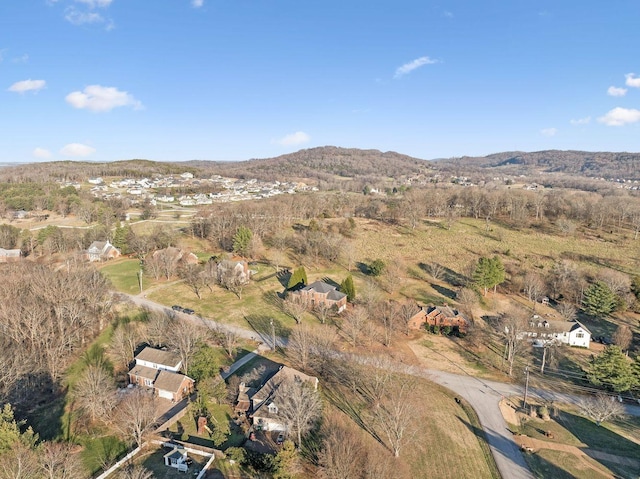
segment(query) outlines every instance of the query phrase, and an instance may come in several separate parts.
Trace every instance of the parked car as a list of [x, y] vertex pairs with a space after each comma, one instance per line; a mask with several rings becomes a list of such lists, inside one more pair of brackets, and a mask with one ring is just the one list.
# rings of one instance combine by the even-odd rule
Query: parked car
[[284, 433], [282, 432], [281, 431], [278, 435], [276, 440], [276, 444], [279, 445], [283, 444], [284, 440]]
[[188, 308], [184, 308], [183, 311], [184, 313], [189, 314], [191, 315], [195, 313], [196, 312], [192, 309]]
[[172, 310], [177, 311], [183, 311], [183, 308], [181, 306], [177, 305], [173, 305], [172, 308]]

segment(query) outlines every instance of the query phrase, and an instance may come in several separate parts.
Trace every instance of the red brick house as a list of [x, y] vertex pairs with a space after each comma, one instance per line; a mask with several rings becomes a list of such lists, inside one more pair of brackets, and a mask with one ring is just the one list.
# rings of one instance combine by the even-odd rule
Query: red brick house
[[307, 301], [310, 306], [313, 307], [319, 304], [324, 304], [330, 307], [335, 307], [338, 312], [342, 312], [346, 308], [347, 300], [347, 295], [337, 290], [336, 287], [321, 281], [317, 281], [296, 291], [291, 292], [292, 298], [296, 298], [300, 301]]
[[408, 324], [409, 328], [415, 330], [423, 328], [426, 325], [430, 326], [449, 327], [462, 333], [466, 333], [470, 324], [468, 319], [458, 311], [447, 306], [429, 306], [421, 309], [409, 320]]

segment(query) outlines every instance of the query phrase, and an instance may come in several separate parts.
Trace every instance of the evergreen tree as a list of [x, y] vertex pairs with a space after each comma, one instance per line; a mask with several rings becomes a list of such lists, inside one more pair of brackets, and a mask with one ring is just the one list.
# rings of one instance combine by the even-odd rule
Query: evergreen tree
[[495, 256], [494, 258], [481, 257], [478, 262], [476, 269], [473, 274], [473, 280], [476, 285], [484, 290], [484, 295], [486, 296], [488, 289], [494, 287], [494, 293], [498, 285], [505, 281], [505, 269], [499, 257]]
[[381, 275], [384, 270], [386, 265], [385, 264], [381, 259], [375, 259], [369, 266], [369, 273], [373, 276], [377, 276]]
[[598, 281], [593, 284], [584, 292], [583, 307], [585, 312], [589, 315], [595, 317], [602, 317], [607, 315], [613, 311], [617, 304], [617, 297], [604, 282]]
[[340, 290], [347, 295], [347, 300], [352, 303], [356, 297], [356, 293], [355, 286], [353, 280], [352, 275], [348, 275], [341, 283]]
[[236, 232], [233, 239], [233, 252], [242, 256], [248, 256], [250, 250], [251, 242], [253, 235], [250, 229], [244, 226], [240, 226]]
[[273, 463], [273, 479], [292, 479], [297, 476], [298, 468], [298, 453], [292, 440], [285, 440], [281, 449], [275, 457]]
[[123, 255], [129, 254], [130, 252], [128, 241], [132, 235], [132, 231], [129, 225], [123, 226], [118, 226], [115, 230], [112, 243], [115, 247], [119, 249]]
[[307, 284], [307, 276], [306, 271], [303, 266], [301, 266], [294, 270], [289, 280], [287, 287], [290, 290], [303, 285], [303, 286]]
[[603, 385], [608, 389], [618, 393], [626, 391], [638, 384], [638, 379], [633, 370], [632, 364], [622, 352], [619, 346], [609, 346], [600, 354], [592, 358], [587, 374], [588, 379], [595, 385]]

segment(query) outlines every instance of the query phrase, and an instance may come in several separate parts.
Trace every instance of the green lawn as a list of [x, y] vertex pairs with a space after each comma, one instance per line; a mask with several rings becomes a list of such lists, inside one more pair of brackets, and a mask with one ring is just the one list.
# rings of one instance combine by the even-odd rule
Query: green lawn
[[[140, 292], [139, 280], [140, 264], [139, 260], [135, 259], [120, 259], [115, 261], [104, 264], [100, 270], [112, 283], [115, 288], [119, 291], [131, 294], [136, 294]], [[143, 291], [159, 283], [153, 279], [147, 276], [143, 276]]]
[[231, 407], [225, 404], [217, 404], [209, 403], [208, 410], [211, 415], [211, 419], [208, 426], [214, 429], [216, 424], [229, 423], [231, 433], [225, 443], [220, 446], [216, 446], [211, 440], [208, 433], [202, 435], [198, 435], [197, 428], [197, 424], [189, 412], [184, 417], [169, 428], [169, 430], [177, 439], [207, 447], [221, 449], [223, 450], [229, 447], [236, 447], [242, 445], [245, 439], [244, 433], [231, 421], [233, 413]]
[[143, 451], [141, 457], [136, 457], [135, 462], [141, 464], [152, 473], [154, 478], [159, 479], [183, 479], [186, 477], [195, 477], [199, 471], [201, 471], [209, 459], [209, 457], [202, 456], [194, 454], [189, 454], [189, 457], [193, 460], [193, 464], [189, 468], [189, 470], [186, 474], [164, 464], [164, 456], [170, 449], [159, 448], [149, 451]]

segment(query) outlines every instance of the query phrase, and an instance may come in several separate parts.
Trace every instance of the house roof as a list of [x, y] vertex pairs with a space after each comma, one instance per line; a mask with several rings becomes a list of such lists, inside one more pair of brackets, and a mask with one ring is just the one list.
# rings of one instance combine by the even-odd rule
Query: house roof
[[145, 347], [136, 357], [135, 359], [149, 362], [154, 363], [159, 365], [168, 366], [173, 368], [177, 368], [180, 366], [181, 362], [180, 358], [176, 355], [170, 352], [164, 351], [157, 349], [149, 347]]
[[19, 249], [6, 249], [0, 248], [0, 256], [11, 257], [20, 257], [21, 255], [21, 250]]
[[327, 299], [331, 300], [338, 301], [342, 299], [347, 296], [346, 294], [336, 290], [333, 290], [328, 293], [327, 298]]
[[89, 250], [93, 250], [94, 249], [99, 251], [102, 252], [108, 242], [104, 241], [95, 241], [90, 245]]
[[260, 403], [266, 400], [275, 392], [282, 382], [288, 379], [308, 382], [312, 382], [315, 389], [318, 379], [315, 377], [309, 376], [297, 370], [283, 365], [274, 375], [270, 377], [256, 393], [251, 398], [253, 403], [259, 402]]
[[588, 328], [578, 321], [574, 321], [575, 324], [571, 327], [570, 331], [573, 331], [579, 328], [581, 328], [591, 335], [592, 334]]
[[153, 381], [156, 377], [158, 373], [158, 370], [145, 366], [139, 365], [135, 365], [129, 372], [129, 374], [144, 378]]
[[174, 393], [178, 392], [182, 386], [183, 382], [185, 378], [193, 382], [193, 379], [181, 374], [163, 370], [160, 370], [156, 379], [153, 386], [157, 389]]
[[164, 458], [175, 459], [177, 460], [186, 458], [187, 454], [186, 450], [183, 448], [174, 448], [174, 449], [170, 451], [166, 454], [165, 453]]
[[303, 290], [308, 291], [314, 291], [319, 293], [326, 294], [336, 290], [336, 287], [322, 281], [316, 281], [304, 287]]

